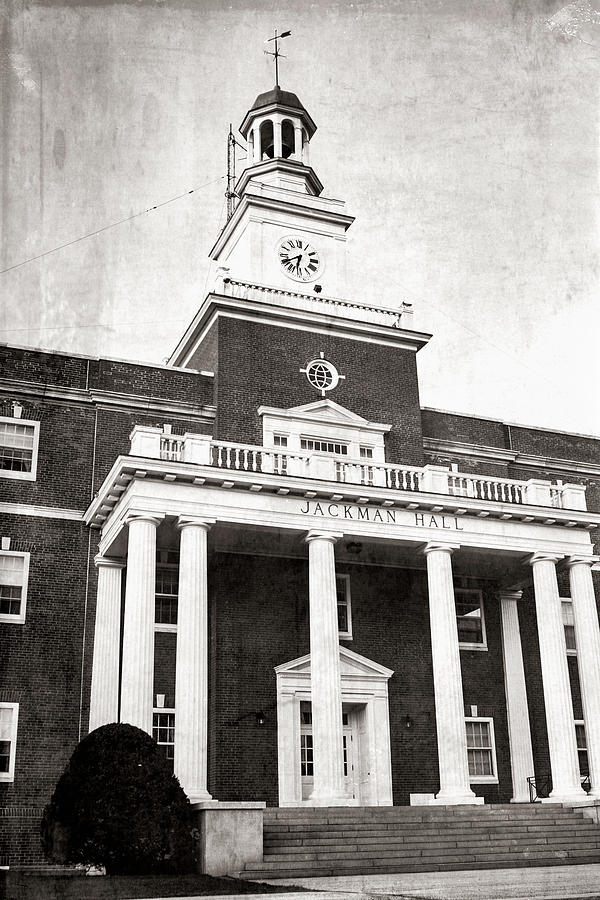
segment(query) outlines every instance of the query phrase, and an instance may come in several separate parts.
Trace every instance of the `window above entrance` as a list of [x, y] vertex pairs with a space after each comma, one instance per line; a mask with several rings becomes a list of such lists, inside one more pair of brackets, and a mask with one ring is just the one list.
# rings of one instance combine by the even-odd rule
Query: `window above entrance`
[[329, 399], [324, 399], [313, 403], [287, 409], [260, 407], [258, 411], [263, 421], [263, 443], [265, 447], [285, 447], [294, 452], [317, 452], [346, 458], [364, 463], [367, 459], [377, 463], [385, 463], [385, 452], [384, 435], [391, 430], [391, 425], [371, 422]]

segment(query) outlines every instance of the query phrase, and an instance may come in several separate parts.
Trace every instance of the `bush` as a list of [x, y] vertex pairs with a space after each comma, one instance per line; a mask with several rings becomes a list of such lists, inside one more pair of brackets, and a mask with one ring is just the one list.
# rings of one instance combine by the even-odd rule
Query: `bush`
[[57, 785], [50, 803], [45, 809], [41, 827], [44, 852], [48, 859], [55, 862], [104, 866], [108, 874], [139, 874], [184, 872], [195, 870], [196, 836], [190, 803], [178, 781], [171, 773], [162, 751], [151, 737], [140, 729], [124, 724], [110, 724], [95, 730], [78, 745]]

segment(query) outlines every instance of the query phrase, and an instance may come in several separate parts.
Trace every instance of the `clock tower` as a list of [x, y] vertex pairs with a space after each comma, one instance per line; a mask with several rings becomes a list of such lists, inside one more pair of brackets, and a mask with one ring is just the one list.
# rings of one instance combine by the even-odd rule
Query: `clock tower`
[[310, 143], [317, 127], [298, 96], [277, 86], [258, 96], [239, 127], [248, 147], [248, 164], [235, 185], [237, 205], [209, 254], [217, 269], [215, 284], [171, 357], [170, 363], [214, 374], [215, 439], [270, 447], [280, 436], [282, 418], [296, 422], [288, 441], [308, 441], [302, 409], [319, 419], [310, 425], [320, 442], [324, 435], [346, 441], [347, 452], [360, 446], [338, 419], [385, 424], [384, 431], [371, 434], [366, 452], [383, 461], [420, 466], [423, 462], [422, 435], [415, 354], [431, 337], [412, 329], [412, 304], [399, 302], [377, 306], [347, 299], [346, 270], [346, 232], [355, 219], [347, 214], [344, 202], [322, 196], [323, 186], [309, 162]]
[[210, 256], [231, 278], [285, 290], [323, 293], [328, 296], [344, 297], [346, 293], [345, 268], [346, 232], [354, 219], [346, 214], [344, 202], [321, 197], [323, 186], [309, 162], [309, 146], [317, 126], [295, 93], [276, 87], [259, 95], [239, 127], [248, 147], [248, 165], [236, 185], [237, 207], [211, 251]]

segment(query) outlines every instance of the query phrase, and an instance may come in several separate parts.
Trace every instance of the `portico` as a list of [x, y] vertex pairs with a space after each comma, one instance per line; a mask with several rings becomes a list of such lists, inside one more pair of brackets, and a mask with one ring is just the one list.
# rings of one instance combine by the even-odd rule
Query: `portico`
[[[96, 632], [98, 652], [93, 669], [92, 720], [97, 726], [114, 714], [118, 657], [101, 649], [115, 643], [115, 610], [120, 604], [120, 566], [126, 566], [119, 718], [152, 732], [154, 587], [157, 545], [179, 546], [179, 573], [174, 760], [175, 771], [192, 801], [211, 801], [208, 783], [209, 727], [209, 553], [234, 547], [305, 561], [308, 570], [309, 692], [305, 675], [303, 697], [311, 696], [313, 786], [309, 797], [283, 791], [294, 802], [325, 806], [355, 804], [361, 799], [348, 796], [342, 753], [344, 708], [349, 704], [340, 665], [336, 579], [339, 565], [348, 572], [350, 545], [371, 548], [364, 556], [382, 565], [426, 572], [439, 785], [430, 801], [448, 805], [484, 802], [473, 790], [465, 725], [465, 704], [454, 592], [455, 576], [467, 571], [502, 573], [502, 591], [495, 599], [501, 612], [504, 671], [514, 801], [527, 799], [527, 778], [534, 774], [518, 611], [522, 585], [533, 575], [553, 785], [551, 798], [570, 803], [586, 797], [580, 785], [573, 715], [556, 578], [557, 564], [569, 566], [580, 655], [578, 661], [587, 722], [600, 694], [600, 636], [589, 591], [590, 547], [587, 526], [590, 513], [545, 509], [530, 503], [507, 512], [508, 503], [461, 498], [430, 492], [391, 491], [383, 487], [333, 483], [277, 474], [261, 474], [160, 460], [121, 457], [89, 512], [91, 518], [105, 515], [98, 562], [100, 575]], [[378, 694], [379, 735], [391, 734], [392, 749], [385, 749], [377, 778], [392, 770], [394, 736], [387, 699]], [[280, 755], [300, 726], [273, 694], [272, 707], [277, 710]], [[595, 777], [600, 746], [593, 723], [587, 728], [590, 769]], [[365, 788], [362, 795], [374, 804], [392, 802], [392, 777], [382, 792]], [[366, 661], [392, 678], [392, 672], [375, 657]], [[295, 779], [299, 773], [282, 770], [280, 758], [279, 778]], [[369, 754], [356, 763], [369, 772]]]

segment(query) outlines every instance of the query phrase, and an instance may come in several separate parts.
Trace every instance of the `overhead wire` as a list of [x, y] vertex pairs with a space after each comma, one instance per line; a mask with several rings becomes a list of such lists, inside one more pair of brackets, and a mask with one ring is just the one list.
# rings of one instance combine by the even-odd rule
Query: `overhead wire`
[[201, 190], [224, 179], [227, 176], [220, 176], [195, 188], [156, 204], [141, 211], [124, 218], [69, 241], [1, 270], [0, 274], [4, 274], [20, 267], [75, 244], [132, 220], [147, 214]]

